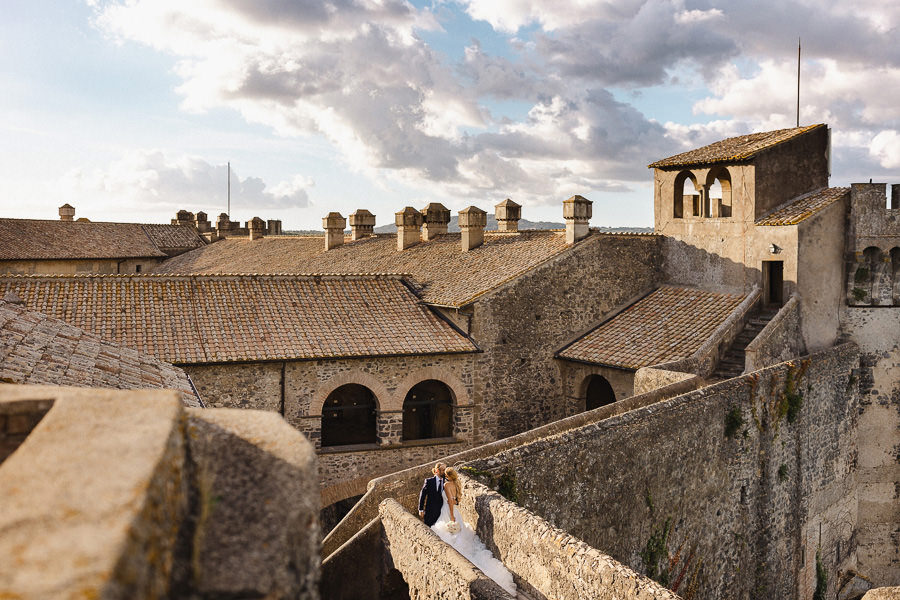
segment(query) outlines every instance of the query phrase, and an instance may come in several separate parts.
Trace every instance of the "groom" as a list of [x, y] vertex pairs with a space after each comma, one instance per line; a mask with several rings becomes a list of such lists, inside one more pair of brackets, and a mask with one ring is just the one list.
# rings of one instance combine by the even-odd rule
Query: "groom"
[[437, 521], [440, 515], [443, 502], [444, 471], [447, 466], [443, 463], [438, 462], [434, 467], [432, 471], [434, 476], [425, 480], [424, 484], [419, 497], [419, 516], [423, 519], [425, 524], [430, 527]]

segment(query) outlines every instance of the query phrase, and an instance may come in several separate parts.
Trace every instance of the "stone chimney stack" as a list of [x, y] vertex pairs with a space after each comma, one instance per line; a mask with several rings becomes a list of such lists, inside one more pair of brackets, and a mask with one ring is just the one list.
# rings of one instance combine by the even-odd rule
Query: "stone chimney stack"
[[75, 213], [75, 208], [67, 203], [59, 207], [59, 216], [61, 221], [73, 222]]
[[422, 210], [424, 223], [422, 230], [422, 239], [425, 241], [433, 240], [436, 236], [446, 234], [450, 220], [450, 210], [440, 203], [431, 203]]
[[592, 215], [592, 201], [578, 195], [571, 197], [563, 202], [563, 214], [566, 224], [566, 244], [573, 244], [587, 236], [589, 232], [589, 221]]
[[268, 235], [282, 235], [282, 220], [271, 220], [271, 219], [267, 221], [267, 231]]
[[201, 211], [195, 214], [195, 225], [199, 233], [206, 233], [211, 231], [211, 225], [209, 221], [208, 222], [207, 214]]
[[217, 233], [220, 238], [224, 238], [226, 233], [231, 229], [231, 223], [229, 217], [227, 213], [220, 213], [217, 219], [216, 224]]
[[893, 210], [900, 209], [900, 183], [895, 183], [891, 185], [891, 197], [890, 208]]
[[423, 217], [421, 213], [412, 207], [405, 207], [402, 211], [395, 213], [395, 223], [397, 227], [397, 250], [401, 251], [411, 246], [420, 241], [420, 231], [423, 221]]
[[266, 226], [264, 220], [258, 217], [253, 217], [247, 224], [250, 240], [255, 240], [263, 238], [264, 236]]
[[474, 206], [469, 206], [459, 212], [459, 224], [462, 233], [461, 240], [462, 251], [469, 251], [483, 244], [484, 238], [484, 230], [486, 226], [486, 212]]
[[369, 211], [365, 209], [359, 209], [349, 215], [349, 220], [351, 228], [351, 239], [354, 241], [374, 234], [374, 229], [376, 217]]
[[498, 231], [513, 232], [518, 231], [518, 222], [521, 217], [521, 205], [520, 205], [508, 198], [503, 201], [495, 205], [495, 217], [498, 223]]
[[177, 211], [176, 218], [171, 220], [170, 223], [173, 225], [188, 225], [193, 226], [195, 223], [195, 218], [194, 214], [186, 210], [182, 210]]
[[325, 231], [325, 247], [326, 251], [334, 248], [343, 245], [344, 241], [344, 230], [346, 226], [346, 220], [339, 212], [330, 212], [323, 220], [323, 227]]

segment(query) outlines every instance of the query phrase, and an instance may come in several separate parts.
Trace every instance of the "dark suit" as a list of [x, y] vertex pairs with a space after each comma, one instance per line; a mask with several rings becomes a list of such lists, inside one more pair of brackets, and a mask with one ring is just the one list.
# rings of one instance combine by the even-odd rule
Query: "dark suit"
[[424, 480], [425, 482], [419, 496], [419, 512], [424, 511], [424, 523], [430, 527], [437, 521], [440, 515], [443, 502], [443, 495], [441, 486], [439, 484], [440, 478], [436, 476]]

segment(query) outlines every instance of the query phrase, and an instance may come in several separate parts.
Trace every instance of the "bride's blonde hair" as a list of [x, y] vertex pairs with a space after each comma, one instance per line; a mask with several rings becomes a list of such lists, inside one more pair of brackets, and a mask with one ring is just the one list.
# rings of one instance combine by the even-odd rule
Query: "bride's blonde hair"
[[458, 475], [456, 471], [453, 467], [449, 467], [445, 469], [445, 478], [451, 481], [457, 482], [458, 478]]

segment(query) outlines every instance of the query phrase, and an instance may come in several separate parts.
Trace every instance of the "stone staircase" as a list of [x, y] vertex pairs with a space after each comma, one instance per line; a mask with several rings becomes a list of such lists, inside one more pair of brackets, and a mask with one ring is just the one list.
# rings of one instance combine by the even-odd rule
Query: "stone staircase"
[[778, 308], [762, 310], [750, 318], [741, 332], [737, 335], [729, 348], [720, 360], [710, 378], [710, 379], [719, 381], [739, 376], [743, 373], [745, 365], [745, 349], [777, 313]]

